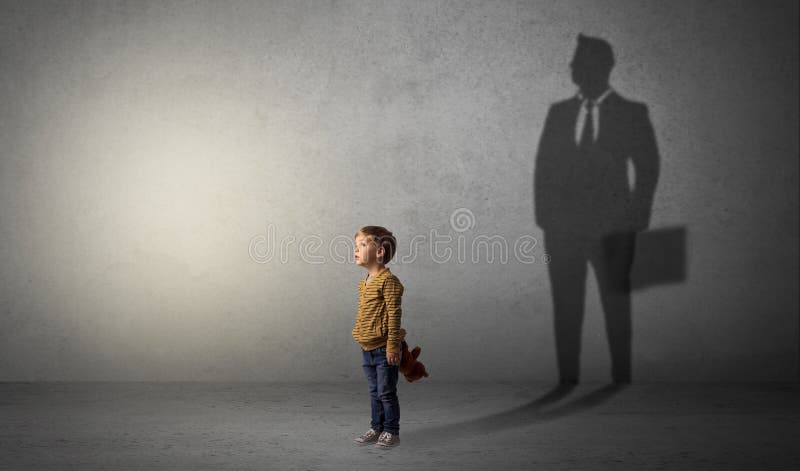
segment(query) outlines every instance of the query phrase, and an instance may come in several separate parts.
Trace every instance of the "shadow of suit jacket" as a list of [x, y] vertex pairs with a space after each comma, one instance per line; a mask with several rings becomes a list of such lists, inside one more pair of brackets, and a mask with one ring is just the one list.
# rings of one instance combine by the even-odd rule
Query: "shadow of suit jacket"
[[[553, 104], [549, 110], [539, 143], [534, 178], [534, 202], [536, 223], [545, 231], [586, 235], [594, 235], [643, 230], [649, 226], [653, 197], [659, 173], [659, 156], [654, 133], [646, 105], [628, 100], [612, 91], [599, 107], [599, 131], [597, 139], [589, 151], [580, 150], [575, 142], [575, 127], [582, 102], [576, 97]], [[632, 162], [635, 174], [635, 186], [631, 188], [628, 181], [628, 159]]]

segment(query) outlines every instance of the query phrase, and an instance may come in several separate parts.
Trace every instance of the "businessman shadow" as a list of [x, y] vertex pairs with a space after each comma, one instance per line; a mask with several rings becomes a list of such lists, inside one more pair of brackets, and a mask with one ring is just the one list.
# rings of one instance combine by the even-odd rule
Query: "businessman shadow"
[[[553, 303], [555, 339], [560, 380], [566, 384], [579, 381], [579, 365], [588, 265], [592, 266], [600, 296], [611, 358], [611, 377], [615, 382], [626, 383], [632, 381], [631, 360], [632, 329], [631, 291], [645, 286], [682, 280], [685, 276], [685, 232], [681, 227], [654, 233], [649, 228], [654, 195], [659, 175], [660, 157], [647, 106], [623, 97], [609, 86], [609, 76], [615, 61], [611, 46], [602, 39], [579, 35], [577, 48], [570, 66], [573, 81], [581, 91], [577, 96], [554, 103], [548, 111], [537, 151], [533, 185], [535, 219], [542, 230]], [[638, 263], [633, 281], [632, 270], [637, 255], [644, 251], [649, 265]]]
[[570, 401], [552, 408], [547, 407], [565, 398], [575, 389], [576, 385], [559, 384], [532, 401], [508, 410], [477, 418], [460, 422], [443, 424], [414, 431], [406, 441], [412, 442], [425, 443], [435, 439], [440, 441], [443, 436], [451, 438], [472, 437], [479, 435], [490, 434], [538, 423], [550, 421], [578, 413], [600, 405], [627, 387], [625, 384], [612, 383], [591, 391]]

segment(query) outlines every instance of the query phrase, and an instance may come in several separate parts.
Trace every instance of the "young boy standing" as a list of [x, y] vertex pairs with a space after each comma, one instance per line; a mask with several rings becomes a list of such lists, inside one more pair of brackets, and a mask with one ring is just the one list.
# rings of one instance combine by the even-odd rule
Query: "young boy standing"
[[364, 445], [375, 442], [377, 447], [393, 447], [399, 443], [399, 424], [400, 412], [397, 390], [401, 345], [399, 332], [401, 324], [401, 300], [404, 288], [397, 277], [384, 265], [392, 259], [396, 251], [396, 240], [391, 232], [381, 226], [364, 226], [355, 235], [355, 263], [368, 271], [367, 276], [359, 282], [359, 307], [352, 335], [362, 348], [362, 363], [369, 387], [371, 402], [371, 424], [369, 430], [355, 439], [356, 444]]

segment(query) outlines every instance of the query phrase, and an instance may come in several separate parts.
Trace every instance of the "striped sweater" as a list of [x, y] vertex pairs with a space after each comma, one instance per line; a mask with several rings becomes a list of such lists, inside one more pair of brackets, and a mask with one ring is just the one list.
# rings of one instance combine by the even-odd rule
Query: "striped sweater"
[[358, 287], [359, 295], [359, 303], [356, 320], [352, 332], [352, 336], [361, 346], [363, 350], [371, 350], [386, 345], [387, 352], [399, 353], [401, 349], [401, 340], [398, 335], [401, 324], [401, 301], [404, 288], [396, 276], [388, 268], [384, 267], [366, 282], [366, 278], [361, 280]]

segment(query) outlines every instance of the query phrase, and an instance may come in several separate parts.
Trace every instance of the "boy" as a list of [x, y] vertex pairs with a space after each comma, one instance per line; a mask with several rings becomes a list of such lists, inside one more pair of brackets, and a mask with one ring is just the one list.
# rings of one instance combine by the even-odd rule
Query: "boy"
[[368, 382], [371, 400], [371, 428], [353, 441], [360, 445], [376, 442], [376, 447], [387, 448], [399, 444], [399, 421], [400, 413], [397, 389], [401, 347], [401, 341], [399, 333], [401, 321], [401, 300], [404, 288], [397, 277], [384, 265], [392, 259], [396, 251], [396, 240], [391, 232], [381, 226], [364, 226], [355, 235], [355, 263], [367, 270], [368, 274], [359, 284], [359, 305], [352, 336], [361, 345], [362, 351], [363, 368]]

